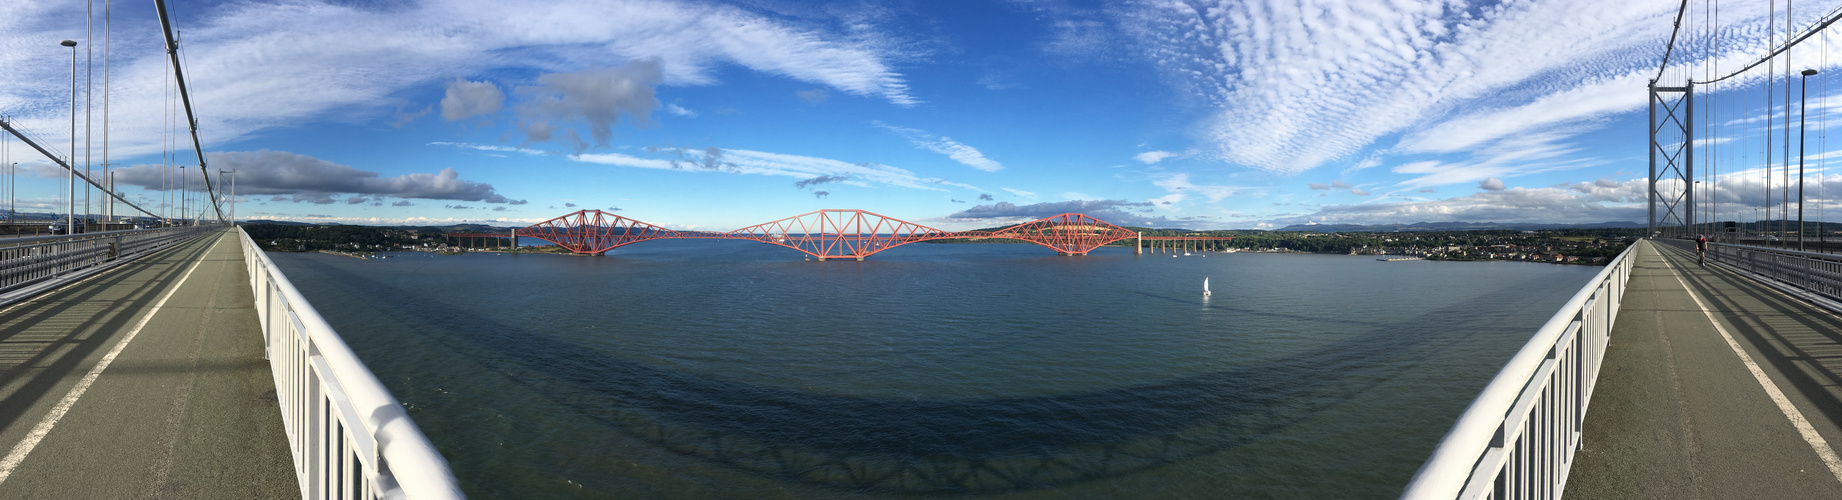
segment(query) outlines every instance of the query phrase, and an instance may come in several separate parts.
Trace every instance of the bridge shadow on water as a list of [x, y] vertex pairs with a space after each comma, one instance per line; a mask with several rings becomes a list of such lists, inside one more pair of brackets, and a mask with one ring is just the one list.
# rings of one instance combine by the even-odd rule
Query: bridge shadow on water
[[[1034, 397], [931, 401], [866, 398], [821, 394], [720, 379], [622, 360], [539, 329], [507, 323], [448, 305], [340, 268], [300, 258], [295, 264], [325, 275], [356, 303], [385, 304], [420, 336], [481, 362], [497, 374], [615, 431], [689, 457], [779, 479], [848, 490], [917, 494], [983, 494], [1049, 488], [1116, 476], [1172, 464], [1257, 442], [1347, 401], [1419, 361], [1446, 342], [1471, 333], [1444, 318], [1468, 317], [1483, 326], [1494, 319], [1477, 315], [1474, 304], [1459, 304], [1394, 324], [1369, 323], [1365, 333], [1292, 356], [1241, 368], [1158, 383], [1078, 393]], [[1503, 304], [1519, 298], [1513, 286], [1476, 301]]]

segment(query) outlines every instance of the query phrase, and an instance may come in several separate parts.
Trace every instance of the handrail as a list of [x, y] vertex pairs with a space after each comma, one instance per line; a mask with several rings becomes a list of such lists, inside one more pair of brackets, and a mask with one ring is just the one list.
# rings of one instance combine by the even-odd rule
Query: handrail
[[[1709, 243], [1708, 260], [1748, 276], [1757, 281], [1787, 289], [1794, 294], [1808, 294], [1806, 298], [1820, 303], [1826, 301], [1830, 304], [1819, 304], [1832, 308], [1842, 301], [1842, 255], [1744, 245]], [[1684, 252], [1693, 252], [1689, 242], [1671, 242]]]
[[1639, 246], [1634, 244], [1621, 254], [1568, 301], [1508, 362], [1467, 408], [1405, 489], [1401, 497], [1414, 499], [1559, 497], [1580, 438], [1580, 431], [1615, 317]]
[[117, 231], [70, 235], [43, 236], [0, 239], [0, 292], [6, 293], [0, 304], [8, 303], [38, 292], [40, 288], [51, 286], [97, 272], [188, 240], [218, 227], [198, 226], [126, 231]]
[[[73, 234], [61, 234], [9, 237], [0, 237], [0, 245], [11, 245], [52, 241], [75, 240], [120, 236], [134, 234], [148, 234], [166, 231], [193, 229], [195, 227], [185, 226], [175, 226], [164, 228], [130, 229], [124, 230], [90, 232]], [[215, 229], [223, 227], [213, 224], [208, 224], [196, 227], [204, 229]]]
[[304, 498], [391, 498], [442, 499], [465, 498], [446, 461], [406, 413], [403, 407], [244, 231], [237, 228], [276, 385], [284, 421]]

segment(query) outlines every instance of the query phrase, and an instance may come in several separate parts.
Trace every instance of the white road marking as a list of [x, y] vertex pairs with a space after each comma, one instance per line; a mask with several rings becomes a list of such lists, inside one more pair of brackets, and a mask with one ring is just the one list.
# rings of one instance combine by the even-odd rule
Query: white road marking
[[[52, 429], [94, 382], [100, 375], [159, 311], [171, 296], [181, 287], [204, 260], [202, 256], [186, 272], [182, 277], [124, 337], [74, 386], [10, 453], [0, 460], [0, 484], [4, 482], [26, 457]], [[212, 250], [218, 245], [214, 243]]]
[[[1833, 449], [1776, 385], [1762, 370], [1750, 356], [1712, 315], [1708, 307], [1686, 283], [1665, 257], [1664, 264], [1669, 267], [1677, 281], [1681, 284], [1727, 344], [1741, 360], [1783, 414], [1787, 417], [1803, 438], [1813, 449], [1838, 481], [1842, 483], [1842, 460]], [[1657, 254], [1662, 257], [1661, 251]]]

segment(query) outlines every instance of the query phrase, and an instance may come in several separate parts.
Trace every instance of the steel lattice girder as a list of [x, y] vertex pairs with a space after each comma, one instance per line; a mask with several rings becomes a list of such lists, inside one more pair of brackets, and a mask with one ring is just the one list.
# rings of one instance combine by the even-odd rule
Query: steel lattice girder
[[973, 236], [972, 233], [950, 232], [861, 210], [826, 209], [803, 214], [740, 229], [726, 233], [729, 238], [754, 240], [794, 249], [820, 259], [843, 258], [862, 258], [890, 248], [919, 241]]
[[628, 244], [657, 239], [734, 239], [756, 241], [790, 248], [821, 260], [844, 258], [860, 259], [891, 248], [920, 241], [963, 238], [977, 239], [1000, 238], [1021, 240], [1049, 248], [1063, 254], [1084, 255], [1105, 244], [1138, 236], [1133, 232], [1083, 214], [1066, 213], [994, 231], [946, 231], [862, 210], [825, 209], [811, 212], [727, 232], [680, 231], [596, 210], [582, 210], [512, 231], [515, 235], [543, 239], [578, 253], [599, 254]]
[[516, 230], [514, 234], [542, 239], [579, 253], [599, 254], [620, 246], [653, 239], [687, 237], [678, 231], [596, 210], [583, 210]]
[[1083, 255], [1100, 246], [1127, 238], [1137, 237], [1137, 233], [1080, 213], [1064, 213], [994, 232], [992, 237], [1004, 237], [1028, 241], [1066, 254]]

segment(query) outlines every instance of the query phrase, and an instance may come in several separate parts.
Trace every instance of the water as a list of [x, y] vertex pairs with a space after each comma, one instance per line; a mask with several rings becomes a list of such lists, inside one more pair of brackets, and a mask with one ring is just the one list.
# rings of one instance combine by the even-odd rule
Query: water
[[[665, 240], [624, 247], [606, 257], [402, 253], [380, 262], [317, 254], [270, 255], [406, 406], [475, 498], [857, 498], [973, 496], [999, 498], [1395, 497], [1464, 407], [1516, 349], [1600, 268], [1505, 262], [1377, 262], [1371, 257], [1287, 254], [1137, 255], [1118, 247], [1070, 258], [1027, 244], [914, 244], [879, 254], [864, 262], [807, 262], [795, 251], [750, 242]], [[1211, 278], [1213, 297], [1200, 294], [1203, 277]]]

